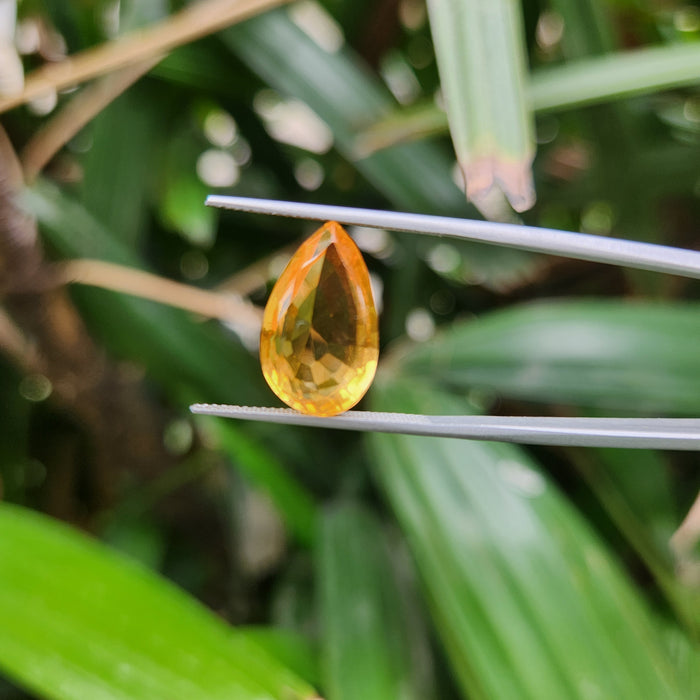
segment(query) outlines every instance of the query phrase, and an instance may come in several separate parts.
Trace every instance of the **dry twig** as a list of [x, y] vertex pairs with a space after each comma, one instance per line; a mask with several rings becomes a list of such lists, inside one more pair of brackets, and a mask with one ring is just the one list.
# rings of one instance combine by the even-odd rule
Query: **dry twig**
[[155, 274], [103, 261], [82, 259], [63, 262], [58, 267], [58, 277], [62, 283], [78, 283], [118, 291], [183, 309], [210, 318], [216, 318], [226, 322], [232, 322], [259, 331], [262, 318], [262, 310], [255, 306], [229, 294], [205, 290], [164, 278]]
[[676, 558], [680, 578], [689, 585], [700, 586], [700, 559], [697, 555], [697, 547], [700, 542], [700, 492], [685, 518], [672, 537], [670, 542], [671, 548]]
[[115, 40], [81, 52], [57, 63], [45, 65], [27, 76], [23, 91], [15, 96], [0, 99], [0, 113], [39, 97], [52, 90], [61, 90], [123, 67], [160, 56], [181, 45], [195, 40], [285, 2], [285, 0], [204, 0], [189, 5], [179, 12], [157, 24], [131, 33]]

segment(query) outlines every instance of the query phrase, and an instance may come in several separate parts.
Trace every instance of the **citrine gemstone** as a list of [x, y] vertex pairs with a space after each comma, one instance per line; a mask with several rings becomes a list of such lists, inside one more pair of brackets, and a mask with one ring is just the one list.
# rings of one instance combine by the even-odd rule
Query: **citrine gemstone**
[[368, 271], [360, 252], [353, 241], [338, 223], [330, 222], [325, 224], [300, 246], [276, 282], [264, 311], [260, 348], [261, 367], [266, 380], [277, 396], [290, 407], [304, 413], [322, 416], [335, 415], [351, 408], [363, 397], [373, 380], [378, 360], [378, 324]]

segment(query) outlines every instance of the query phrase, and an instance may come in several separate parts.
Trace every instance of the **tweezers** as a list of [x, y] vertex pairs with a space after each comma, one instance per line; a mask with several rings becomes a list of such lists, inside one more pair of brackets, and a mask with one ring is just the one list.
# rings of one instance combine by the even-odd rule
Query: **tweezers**
[[[192, 413], [304, 426], [523, 443], [555, 445], [700, 450], [700, 419], [631, 418], [448, 416], [350, 411], [338, 416], [327, 418], [302, 414], [290, 409], [200, 404], [190, 406]], [[346, 224], [449, 237], [583, 260], [606, 263], [700, 279], [700, 252], [647, 243], [513, 224], [325, 205], [213, 195], [206, 199], [207, 206], [247, 212], [326, 221], [331, 220]]]

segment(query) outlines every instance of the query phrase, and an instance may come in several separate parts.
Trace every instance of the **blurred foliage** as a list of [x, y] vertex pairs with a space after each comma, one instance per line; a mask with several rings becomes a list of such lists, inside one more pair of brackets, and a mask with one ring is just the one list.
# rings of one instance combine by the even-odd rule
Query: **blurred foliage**
[[[3, 283], [0, 313], [0, 620], [0, 698], [230, 697], [425, 698], [691, 698], [700, 694], [700, 582], [697, 543], [674, 535], [700, 487], [695, 454], [603, 450], [547, 449], [388, 435], [329, 434], [323, 431], [192, 419], [186, 408], [192, 401], [266, 405], [275, 400], [260, 378], [253, 327], [209, 320], [135, 296], [72, 284], [67, 302], [53, 303], [55, 267], [47, 265], [41, 285], [13, 288]], [[464, 196], [449, 136], [443, 132], [436, 54], [423, 0], [302, 0], [176, 49], [68, 140], [21, 197], [36, 219], [47, 261], [93, 257], [196, 286], [240, 294], [261, 307], [287, 250], [314, 229], [305, 221], [210, 211], [202, 203], [209, 192], [478, 217]], [[365, 404], [379, 410], [436, 413], [699, 416], [700, 285], [695, 281], [390, 232], [355, 231], [381, 296], [382, 352], [377, 380]], [[528, 224], [697, 248], [700, 216], [700, 75], [686, 59], [700, 46], [700, 8], [678, 1], [522, 0], [522, 22], [531, 75], [566, 82], [566, 104], [536, 115], [535, 206], [520, 216]], [[14, 38], [27, 71], [172, 16], [184, 2], [22, 0]], [[71, 89], [5, 112], [0, 119], [20, 156], [77, 94]], [[641, 85], [638, 65], [614, 60], [646, 48], [671, 51], [663, 79], [631, 98], [626, 85]], [[0, 233], [3, 278], [22, 265], [4, 228]], [[430, 138], [405, 126], [428, 106]], [[385, 120], [392, 137], [367, 148], [367, 135]], [[604, 102], [573, 107], [593, 84]], [[485, 213], [513, 217], [498, 201]], [[615, 68], [606, 87], [599, 85], [605, 64]], [[76, 318], [90, 334], [74, 334]]]

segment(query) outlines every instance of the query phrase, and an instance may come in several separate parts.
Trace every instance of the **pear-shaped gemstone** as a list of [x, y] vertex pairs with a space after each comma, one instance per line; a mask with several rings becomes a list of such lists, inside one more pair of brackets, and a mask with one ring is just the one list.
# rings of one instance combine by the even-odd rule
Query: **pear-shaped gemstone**
[[322, 416], [331, 416], [350, 409], [363, 397], [372, 382], [376, 369], [378, 357], [378, 323], [367, 268], [356, 245], [338, 223], [329, 221], [300, 246], [275, 284], [265, 308], [260, 345], [261, 367], [266, 380], [276, 395], [289, 406], [301, 412]]

